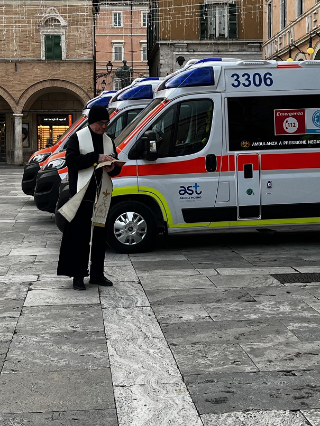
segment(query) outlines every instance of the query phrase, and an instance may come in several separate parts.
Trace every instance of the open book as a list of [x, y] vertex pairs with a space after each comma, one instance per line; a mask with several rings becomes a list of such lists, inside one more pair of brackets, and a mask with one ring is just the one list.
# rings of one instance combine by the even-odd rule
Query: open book
[[127, 162], [123, 161], [117, 159], [112, 160], [114, 161], [107, 161], [100, 163], [96, 166], [96, 169], [113, 164], [116, 166], [122, 167], [122, 166]]

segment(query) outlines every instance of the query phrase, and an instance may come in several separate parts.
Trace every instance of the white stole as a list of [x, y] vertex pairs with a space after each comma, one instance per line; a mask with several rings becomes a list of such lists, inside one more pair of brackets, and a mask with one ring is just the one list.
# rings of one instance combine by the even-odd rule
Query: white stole
[[[82, 201], [91, 179], [94, 172], [94, 166], [92, 165], [91, 167], [78, 171], [77, 189], [77, 193], [57, 211], [70, 222], [75, 216]], [[107, 172], [102, 168], [101, 188], [100, 193], [94, 207], [92, 222], [94, 226], [100, 226], [104, 227], [110, 205], [112, 192], [112, 182]], [[91, 152], [94, 150], [92, 138], [89, 127], [80, 130], [76, 133], [78, 137], [80, 154], [86, 154]], [[113, 153], [113, 143], [109, 136], [103, 133], [103, 150], [106, 155]]]

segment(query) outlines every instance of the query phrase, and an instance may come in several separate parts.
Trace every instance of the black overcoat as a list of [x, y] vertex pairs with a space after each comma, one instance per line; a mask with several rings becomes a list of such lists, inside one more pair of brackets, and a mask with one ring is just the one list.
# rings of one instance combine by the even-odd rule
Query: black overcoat
[[[103, 274], [106, 245], [106, 227], [93, 227], [93, 233], [91, 262], [91, 270], [89, 271], [88, 264], [89, 258], [91, 230], [91, 222], [93, 211], [93, 204], [100, 184], [102, 173], [100, 169], [94, 172], [82, 202], [74, 218], [71, 222], [66, 222], [63, 233], [58, 264], [57, 274], [73, 277], [84, 277], [90, 275], [95, 276]], [[84, 169], [91, 167], [98, 162], [99, 154], [103, 153], [103, 136], [95, 133], [90, 129], [94, 148], [94, 151], [87, 154], [80, 154], [79, 145], [77, 134], [72, 135], [68, 142], [66, 160], [68, 168], [70, 197], [76, 194], [77, 190], [78, 171]], [[121, 171], [121, 167], [115, 167], [113, 171], [108, 174], [114, 176], [118, 175]], [[116, 150], [113, 142], [114, 154], [116, 157]]]

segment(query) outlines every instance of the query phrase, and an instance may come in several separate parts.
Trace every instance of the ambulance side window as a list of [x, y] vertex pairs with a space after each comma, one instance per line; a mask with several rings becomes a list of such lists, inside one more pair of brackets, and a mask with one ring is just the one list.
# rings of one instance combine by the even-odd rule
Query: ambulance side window
[[126, 125], [128, 125], [134, 118], [135, 120], [135, 118], [142, 110], [142, 108], [137, 109], [129, 110], [127, 116], [127, 121]]
[[[229, 151], [235, 151], [293, 149], [315, 148], [320, 146], [320, 135], [317, 128], [312, 131], [312, 129], [307, 129], [305, 123], [309, 121], [303, 117], [300, 128], [297, 128], [299, 116], [305, 114], [305, 116], [312, 115], [314, 111], [320, 109], [320, 96], [317, 94], [303, 94], [301, 95], [292, 94], [288, 95], [274, 96], [236, 97], [228, 98], [228, 115]], [[286, 127], [286, 117], [298, 117], [290, 121]], [[310, 118], [310, 126], [312, 127]], [[289, 125], [293, 123], [292, 127]]]
[[208, 99], [193, 99], [178, 103], [166, 111], [148, 130], [152, 130], [156, 136], [158, 157], [161, 158], [187, 155], [195, 153], [201, 150], [208, 143], [211, 128], [213, 109], [213, 102]]
[[170, 156], [173, 135], [175, 130], [175, 126], [176, 106], [172, 106], [174, 107], [168, 109], [165, 114], [162, 115], [159, 120], [158, 120], [152, 125], [151, 130], [155, 133], [156, 137], [158, 157], [162, 158], [165, 157]]
[[119, 135], [123, 128], [123, 125], [124, 115], [122, 114], [112, 122], [111, 126], [110, 124], [107, 130], [107, 135], [113, 138], [117, 137]]
[[200, 151], [207, 144], [209, 137], [211, 128], [213, 108], [213, 101], [206, 99], [200, 100], [191, 100], [183, 102], [179, 105], [177, 137], [175, 141], [174, 156], [188, 155]]

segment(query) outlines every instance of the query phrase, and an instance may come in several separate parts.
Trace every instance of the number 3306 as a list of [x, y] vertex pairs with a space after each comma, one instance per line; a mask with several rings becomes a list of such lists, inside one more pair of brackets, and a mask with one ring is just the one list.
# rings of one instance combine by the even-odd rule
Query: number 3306
[[272, 73], [268, 72], [262, 75], [259, 73], [253, 73], [252, 75], [248, 73], [245, 73], [240, 76], [239, 74], [235, 73], [234, 72], [231, 76], [234, 80], [232, 84], [233, 87], [237, 88], [241, 86], [245, 87], [249, 87], [252, 85], [256, 86], [254, 87], [259, 87], [263, 85], [269, 87], [273, 85]]

